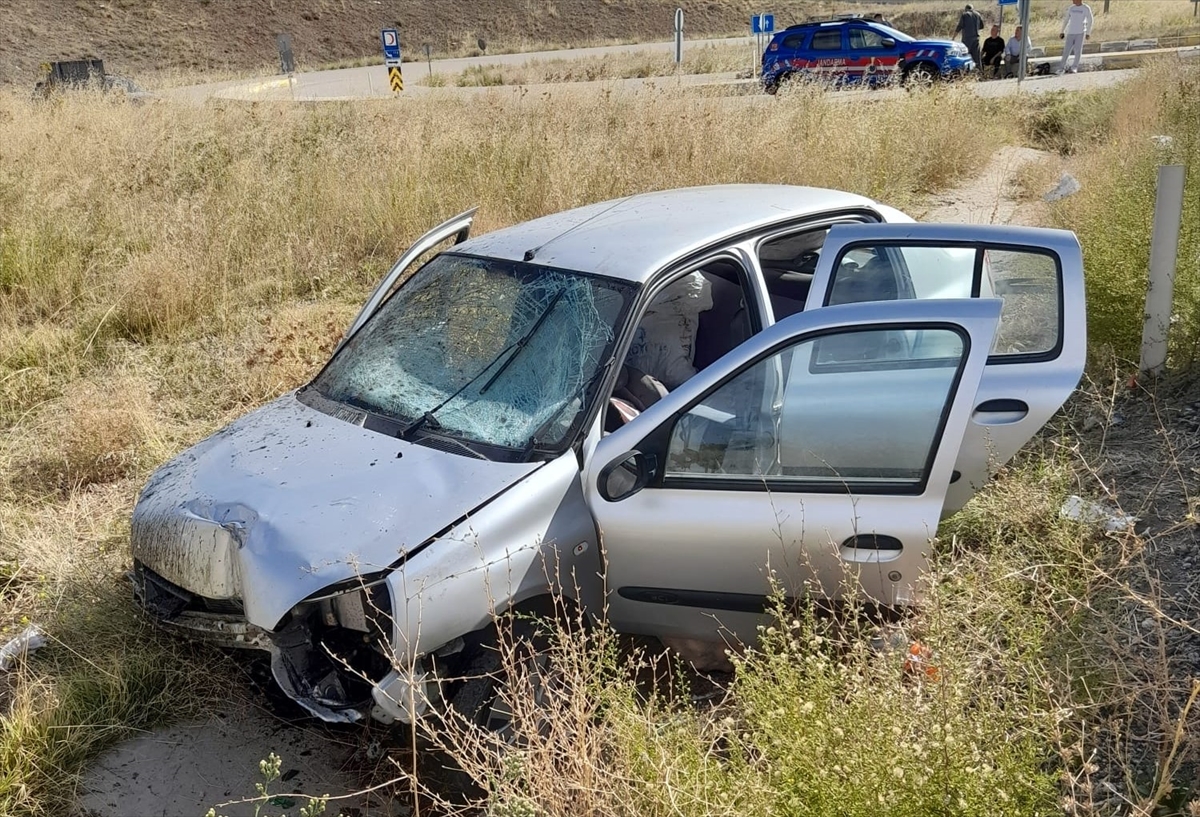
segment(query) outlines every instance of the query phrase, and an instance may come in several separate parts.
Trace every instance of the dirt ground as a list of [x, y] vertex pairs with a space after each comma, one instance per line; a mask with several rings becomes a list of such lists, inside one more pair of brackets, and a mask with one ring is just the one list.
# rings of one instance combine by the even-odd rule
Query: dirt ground
[[[205, 720], [167, 728], [127, 741], [100, 759], [80, 783], [77, 817], [198, 817], [214, 806], [221, 817], [254, 817], [256, 804], [238, 801], [255, 796], [255, 785], [264, 782], [258, 767], [272, 752], [281, 758], [281, 779], [268, 787], [274, 797], [265, 813], [275, 814], [304, 805], [308, 802], [293, 795], [340, 795], [359, 790], [359, 772], [372, 750], [362, 731], [333, 730], [311, 719], [290, 721], [235, 696], [237, 700]], [[327, 814], [348, 817], [406, 817], [410, 808], [385, 793], [359, 793], [330, 803]]]

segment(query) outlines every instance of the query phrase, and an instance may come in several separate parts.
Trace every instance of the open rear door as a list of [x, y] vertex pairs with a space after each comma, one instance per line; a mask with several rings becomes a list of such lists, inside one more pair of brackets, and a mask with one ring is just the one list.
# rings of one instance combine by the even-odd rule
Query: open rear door
[[835, 225], [823, 246], [805, 310], [840, 304], [890, 300], [978, 297], [1003, 299], [1001, 317], [947, 495], [945, 514], [957, 510], [1052, 417], [1074, 390], [1082, 374], [1086, 355], [1086, 317], [1082, 255], [1078, 239], [1069, 231], [1010, 226], [894, 223]]

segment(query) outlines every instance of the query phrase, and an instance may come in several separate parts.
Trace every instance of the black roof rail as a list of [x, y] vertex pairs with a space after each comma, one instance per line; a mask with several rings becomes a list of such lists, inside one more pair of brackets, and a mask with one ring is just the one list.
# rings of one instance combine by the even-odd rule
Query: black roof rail
[[856, 13], [839, 15], [829, 18], [811, 18], [800, 23], [789, 26], [783, 30], [791, 30], [820, 25], [824, 24], [846, 22], [857, 20], [871, 20], [865, 15]]

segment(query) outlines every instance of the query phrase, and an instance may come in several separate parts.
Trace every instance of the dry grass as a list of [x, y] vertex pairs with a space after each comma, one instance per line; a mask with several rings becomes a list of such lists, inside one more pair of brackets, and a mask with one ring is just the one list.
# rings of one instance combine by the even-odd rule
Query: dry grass
[[572, 59], [534, 59], [518, 66], [485, 66], [465, 70], [449, 81], [454, 85], [466, 86], [528, 85], [673, 76], [677, 74], [708, 74], [748, 72], [754, 64], [755, 54], [746, 47], [709, 45], [700, 47], [685, 48], [683, 61], [677, 66], [673, 54], [666, 52], [636, 52]]
[[1126, 360], [1136, 360], [1142, 331], [1142, 310], [1128, 307], [1144, 299], [1158, 164], [1175, 162], [1193, 168], [1188, 177], [1175, 283], [1176, 313], [1172, 322], [1172, 361], [1181, 368], [1193, 364], [1200, 349], [1200, 200], [1200, 184], [1194, 169], [1200, 159], [1200, 70], [1165, 61], [1145, 68], [1122, 95], [1114, 98], [1089, 97], [1051, 101], [1048, 133], [1061, 152], [1075, 154], [1066, 166], [1082, 182], [1081, 192], [1051, 206], [1053, 224], [1077, 231], [1087, 251], [1088, 270], [1089, 330], [1095, 350], [1106, 348]]
[[[799, 106], [763, 106], [753, 127], [714, 100], [682, 100], [665, 94], [424, 100], [289, 108], [217, 103], [202, 108], [116, 104], [83, 95], [41, 104], [0, 96], [0, 425], [7, 440], [0, 464], [0, 559], [9, 578], [0, 582], [0, 638], [36, 621], [53, 640], [7, 692], [0, 738], [0, 813], [40, 815], [62, 813], [69, 781], [89, 755], [124, 733], [202, 704], [174, 675], [184, 657], [133, 623], [125, 582], [127, 518], [135, 492], [152, 466], [239, 414], [313, 375], [367, 291], [410, 240], [447, 216], [480, 204], [478, 232], [579, 204], [657, 188], [731, 181], [787, 182], [854, 189], [902, 206], [977, 165], [1005, 135], [1000, 126], [971, 134], [940, 128], [900, 142], [892, 135], [907, 122], [959, 109], [964, 116], [977, 104], [968, 94], [953, 90], [855, 110], [814, 95]], [[97, 685], [93, 664], [114, 682]]]
[[[810, 184], [858, 191], [903, 208], [973, 172], [1012, 132], [1003, 116], [980, 116], [981, 103], [964, 88], [940, 88], [931, 93], [849, 106], [803, 88], [788, 100], [679, 99], [666, 93], [503, 95], [290, 107], [215, 103], [202, 108], [118, 105], [84, 95], [40, 106], [14, 97], [0, 97], [0, 426], [8, 443], [0, 453], [0, 628], [6, 635], [35, 620], [54, 640], [4, 692], [0, 753], [0, 813], [62, 814], [71, 778], [92, 753], [123, 734], [203, 705], [178, 647], [161, 642], [135, 624], [120, 575], [126, 563], [127, 517], [137, 488], [153, 465], [247, 409], [300, 383], [315, 371], [381, 271], [428, 225], [479, 204], [478, 232], [587, 202], [653, 189], [730, 181]], [[662, 730], [680, 737], [661, 746], [685, 748], [688, 772], [721, 781], [717, 736], [665, 709], [644, 723], [636, 708], [623, 710], [648, 742]], [[1021, 547], [1044, 544], [1054, 492], [1040, 496], [1035, 467], [1006, 482], [1015, 491], [959, 540], [992, 542], [982, 527], [1011, 524], [1002, 509], [1014, 503], [1034, 515]], [[957, 619], [943, 608], [945, 626], [928, 622], [942, 653], [968, 662], [1011, 635], [1003, 620], [961, 645], [955, 636], [979, 617]], [[977, 583], [987, 593], [1004, 580], [1026, 594], [1033, 585], [1005, 575], [998, 560], [966, 558], [962, 570], [947, 565], [949, 590], [968, 594], [959, 609], [966, 616]], [[640, 769], [645, 802], [669, 790], [658, 776], [682, 768], [664, 754], [659, 765]], [[1077, 532], [1060, 540], [1062, 562], [1093, 539]], [[1042, 674], [1044, 664], [1020, 664], [1030, 653], [1019, 649], [1004, 671]], [[1028, 624], [1035, 636], [1071, 619], [1061, 612]], [[750, 766], [758, 786], [776, 779], [770, 767]], [[975, 123], [968, 127], [913, 128], [927, 121]], [[850, 693], [866, 694], [887, 680], [881, 674]], [[601, 765], [587, 785], [600, 786], [609, 772]], [[749, 668], [771, 680], [774, 664]], [[1029, 551], [1009, 552], [1014, 571]], [[1076, 577], [1062, 579], [1080, 599]], [[1048, 713], [1043, 700], [1026, 713]]]

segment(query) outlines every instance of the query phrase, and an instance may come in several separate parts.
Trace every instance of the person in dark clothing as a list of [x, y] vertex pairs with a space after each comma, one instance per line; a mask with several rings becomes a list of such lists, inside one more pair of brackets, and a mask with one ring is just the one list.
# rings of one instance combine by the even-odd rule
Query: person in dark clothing
[[1000, 28], [997, 24], [991, 27], [991, 35], [983, 41], [981, 53], [982, 64], [981, 69], [981, 77], [988, 78], [1000, 78], [1001, 62], [1006, 43], [1000, 35]]
[[977, 67], [981, 67], [981, 57], [979, 47], [979, 36], [984, 24], [983, 18], [978, 12], [974, 11], [972, 4], [967, 4], [959, 20], [954, 33], [958, 35], [961, 31], [962, 39], [974, 61]]

